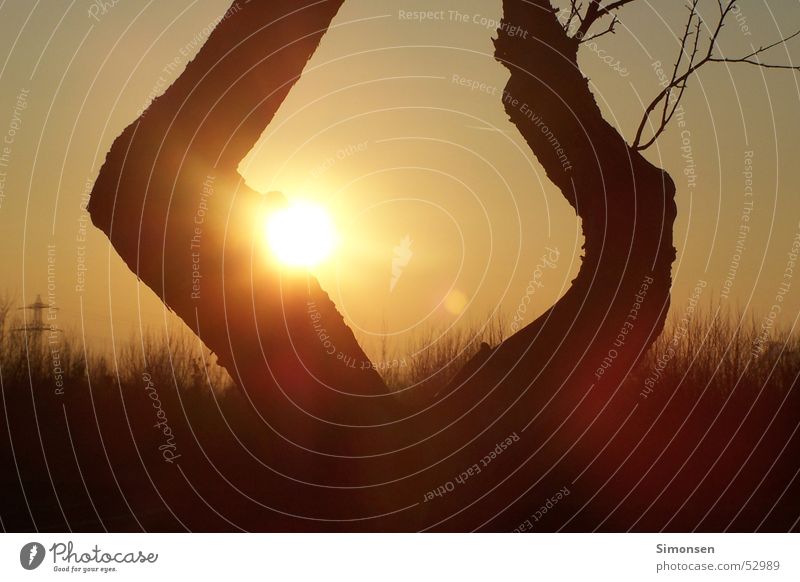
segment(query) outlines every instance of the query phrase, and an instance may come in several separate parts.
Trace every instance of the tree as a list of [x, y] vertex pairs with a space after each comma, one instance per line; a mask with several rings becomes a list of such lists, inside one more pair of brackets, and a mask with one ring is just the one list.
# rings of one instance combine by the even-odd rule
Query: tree
[[[700, 51], [701, 20], [694, 0], [671, 81], [646, 109], [640, 129], [630, 144], [603, 117], [576, 60], [581, 43], [613, 31], [620, 9], [634, 1], [573, 3], [565, 21], [547, 0], [504, 0], [504, 19], [496, 41], [496, 57], [511, 73], [503, 98], [504, 108], [547, 173], [580, 217], [585, 237], [583, 262], [570, 290], [542, 316], [469, 366], [435, 401], [410, 411], [393, 399], [371, 367], [345, 365], [367, 359], [332, 302], [312, 277], [293, 277], [265, 268], [255, 241], [258, 213], [280, 200], [262, 196], [243, 184], [236, 167], [277, 111], [344, 0], [316, 3], [282, 0], [266, 3], [234, 3], [193, 62], [171, 88], [115, 141], [95, 185], [89, 210], [95, 225], [102, 229], [130, 268], [205, 341], [265, 419], [265, 437], [273, 446], [273, 485], [264, 497], [274, 509], [254, 515], [252, 527], [263, 529], [513, 529], [564, 484], [564, 476], [595, 451], [580, 444], [612, 438], [636, 405], [634, 395], [621, 393], [619, 386], [662, 330], [670, 302], [675, 187], [668, 174], [641, 155], [666, 128], [693, 75], [705, 65], [722, 61], [762, 65], [760, 55], [788, 38], [736, 59], [719, 56], [717, 38], [735, 3], [719, 4], [720, 16], [706, 51]], [[601, 496], [594, 504], [614, 503]]]

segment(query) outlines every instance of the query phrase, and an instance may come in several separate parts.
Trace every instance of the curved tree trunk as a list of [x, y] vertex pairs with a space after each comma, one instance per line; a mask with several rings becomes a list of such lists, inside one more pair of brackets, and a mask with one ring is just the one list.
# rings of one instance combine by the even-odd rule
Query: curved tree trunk
[[[273, 0], [266, 2], [234, 2], [203, 48], [176, 82], [115, 140], [93, 189], [89, 210], [94, 224], [106, 233], [123, 260], [213, 351], [264, 420], [264, 437], [272, 454], [266, 479], [273, 479], [268, 497], [280, 500], [286, 514], [325, 514], [329, 511], [317, 488], [295, 491], [296, 482], [283, 479], [281, 473], [309, 483], [361, 481], [357, 472], [344, 468], [337, 455], [350, 455], [356, 441], [370, 449], [378, 445], [350, 427], [391, 421], [390, 398], [378, 373], [368, 367], [346, 365], [368, 360], [330, 298], [313, 278], [282, 272], [263, 248], [263, 214], [281, 200], [250, 190], [237, 172], [240, 161], [250, 151], [299, 77], [344, 0], [315, 1]], [[271, 511], [259, 516], [265, 527], [277, 527], [286, 516]]]
[[[518, 469], [513, 484], [507, 482], [492, 492], [493, 502], [484, 509], [485, 523], [475, 519], [476, 511], [456, 527], [482, 526], [510, 530], [531, 514], [562, 487], [571, 482], [628, 417], [640, 395], [619, 392], [620, 384], [662, 331], [669, 306], [672, 265], [674, 261], [673, 226], [676, 215], [675, 188], [670, 176], [630, 148], [617, 130], [604, 120], [577, 62], [578, 42], [567, 37], [548, 0], [504, 0], [504, 23], [496, 43], [496, 57], [512, 73], [503, 96], [505, 109], [553, 183], [557, 185], [580, 219], [585, 238], [583, 261], [569, 291], [538, 319], [501, 344], [477, 372], [449, 387], [453, 394], [464, 391], [464, 410], [492, 389], [491, 396], [481, 403], [474, 428], [481, 426], [481, 418], [498, 420], [501, 430], [492, 429], [495, 441], [513, 430], [527, 429], [508, 466]], [[514, 32], [528, 30], [527, 37]]]
[[[288, 382], [299, 386], [291, 398], [311, 412], [328, 415], [337, 422], [357, 422], [375, 414], [366, 397], [385, 394], [383, 382], [375, 371], [349, 367], [325, 353], [328, 339], [338, 352], [356, 361], [367, 359], [328, 296], [311, 277], [291, 275], [278, 269], [259, 239], [264, 235], [264, 213], [281, 203], [281, 196], [259, 194], [248, 187], [237, 172], [239, 162], [251, 149], [302, 72], [340, 6], [341, 0], [303, 5], [293, 1], [234, 3], [202, 50], [172, 87], [115, 141], [96, 182], [89, 207], [94, 224], [104, 231], [129, 267], [212, 348], [235, 380], [244, 388], [258, 387], [253, 397], [283, 399], [279, 385]], [[323, 386], [345, 384], [354, 395], [344, 398]]]
[[[472, 373], [462, 375], [439, 400], [409, 412], [388, 396], [377, 374], [343, 365], [342, 360], [367, 360], [328, 296], [311, 277], [289, 278], [271, 267], [256, 241], [261, 224], [255, 218], [270, 202], [244, 185], [235, 170], [276, 112], [340, 7], [342, 0], [311, 4], [285, 0], [234, 6], [181, 78], [116, 140], [93, 190], [90, 213], [131, 269], [173, 309], [217, 355], [265, 419], [264, 436], [273, 452], [258, 477], [271, 483], [258, 502], [243, 499], [225, 483], [221, 496], [247, 529], [301, 529], [320, 530], [513, 529], [574, 476], [576, 467], [586, 465], [587, 443], [607, 437], [632, 408], [632, 395], [616, 394], [618, 384], [661, 331], [668, 306], [673, 249], [674, 187], [669, 177], [628, 147], [620, 135], [604, 120], [577, 65], [577, 44], [565, 36], [548, 1], [504, 0], [505, 24], [497, 41], [497, 58], [512, 72], [503, 101], [509, 115], [545, 169], [581, 218], [586, 241], [582, 267], [569, 292], [539, 319], [503, 343]], [[336, 350], [333, 358], [319, 337], [322, 327]], [[506, 33], [513, 25], [529, 31], [527, 38]], [[533, 111], [547, 128], [532, 121]], [[564, 170], [565, 155], [573, 170]]]

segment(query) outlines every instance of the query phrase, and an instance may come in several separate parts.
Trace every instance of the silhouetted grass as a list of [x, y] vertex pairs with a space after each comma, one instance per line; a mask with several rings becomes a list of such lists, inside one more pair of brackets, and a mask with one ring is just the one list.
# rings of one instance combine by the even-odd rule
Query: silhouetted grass
[[497, 345], [504, 337], [504, 325], [501, 317], [496, 317], [483, 322], [472, 322], [455, 326], [441, 326], [424, 328], [403, 343], [389, 345], [389, 340], [384, 336], [381, 341], [380, 355], [375, 360], [375, 366], [389, 389], [396, 392], [411, 388], [440, 387], [447, 385], [463, 367], [478, 351], [483, 342], [492, 346]]
[[710, 392], [725, 396], [738, 389], [747, 391], [767, 389], [774, 393], [784, 393], [792, 387], [800, 370], [800, 335], [784, 329], [764, 331], [763, 321], [755, 317], [747, 317], [719, 306], [698, 311], [688, 324], [679, 322], [678, 317], [670, 317], [664, 331], [633, 374], [628, 378], [628, 384], [636, 384], [642, 387], [649, 378], [652, 382], [652, 393], [678, 391], [687, 396]]
[[[215, 362], [210, 352], [183, 326], [130, 338], [109, 355], [93, 348], [85, 350], [79, 338], [57, 334], [51, 344], [49, 336], [10, 331], [19, 324], [7, 320], [12, 304], [0, 302], [0, 500], [2, 528], [14, 531], [55, 531], [140, 530], [227, 529], [231, 526], [214, 515], [199, 516], [197, 499], [186, 493], [187, 481], [200, 488], [206, 503], [244, 521], [251, 517], [229, 493], [229, 480], [254, 497], [263, 497], [273, 474], [253, 459], [269, 459], [272, 453], [264, 437], [269, 430], [259, 412]], [[780, 408], [788, 431], [796, 420], [796, 399], [784, 406], [800, 370], [800, 339], [793, 333], [778, 330], [759, 343], [761, 320], [736, 318], [721, 310], [699, 311], [685, 329], [674, 319], [622, 388], [639, 395], [656, 369], [660, 371], [645, 399], [651, 404], [636, 421], [648, 425], [671, 401], [670, 417], [679, 422], [696, 406], [703, 418], [713, 418], [725, 408], [729, 425], [735, 426], [752, 411], [766, 425]], [[503, 319], [495, 318], [487, 323], [425, 330], [403, 346], [382, 345], [376, 367], [393, 391], [433, 395], [451, 379], [485, 342], [495, 347], [504, 336]], [[154, 395], [174, 434], [177, 454], [182, 455], [179, 469], [163, 459], [164, 434], [153, 426], [159, 421]], [[182, 523], [175, 515], [196, 515], [194, 523]], [[666, 365], [658, 365], [670, 348], [672, 352]], [[753, 353], [756, 344], [764, 348], [756, 357]], [[404, 361], [405, 365], [380, 365]]]
[[[769, 385], [771, 390], [786, 390], [792, 386], [800, 369], [800, 335], [786, 330], [771, 330], [765, 335], [760, 319], [735, 313], [721, 307], [708, 307], [699, 311], [687, 322], [681, 322], [677, 316], [669, 317], [663, 332], [626, 381], [626, 388], [637, 393], [642, 391], [648, 378], [653, 379], [651, 393], [679, 390], [686, 394], [696, 394], [705, 390], [726, 395], [738, 385], [747, 390]], [[479, 324], [474, 323], [454, 328], [428, 328], [415, 335], [412, 340], [391, 350], [383, 343], [381, 356], [376, 366], [390, 389], [397, 391], [421, 385], [445, 385], [478, 350], [483, 341], [494, 348], [504, 339], [506, 327], [500, 317]]]

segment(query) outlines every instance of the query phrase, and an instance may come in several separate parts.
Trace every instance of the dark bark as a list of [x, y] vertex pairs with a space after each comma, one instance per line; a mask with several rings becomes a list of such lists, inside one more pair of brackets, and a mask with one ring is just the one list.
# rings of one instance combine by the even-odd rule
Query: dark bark
[[[354, 448], [373, 453], [381, 445], [369, 437], [369, 428], [349, 428], [386, 422], [395, 413], [380, 376], [373, 370], [347, 366], [335, 356], [341, 354], [351, 361], [368, 361], [331, 300], [312, 276], [288, 274], [275, 267], [258, 238], [262, 236], [261, 214], [273, 201], [248, 188], [236, 168], [259, 137], [299, 77], [343, 1], [310, 2], [282, 1], [235, 3], [179, 79], [116, 139], [94, 186], [89, 210], [94, 224], [108, 235], [113, 246], [134, 273], [192, 328], [216, 355], [264, 419], [264, 439], [272, 453], [266, 463], [271, 469], [267, 496], [287, 513], [350, 512], [353, 508], [330, 509], [316, 487], [303, 487], [278, 476], [285, 473], [302, 482], [339, 484], [362, 480], [357, 469], [335, 455], [352, 455]], [[263, 528], [277, 527], [285, 517], [271, 511], [259, 516]], [[199, 296], [192, 280], [197, 263], [200, 271]], [[335, 347], [336, 354], [330, 355], [324, 341]]]
[[[465, 409], [475, 402], [482, 391], [493, 390], [483, 418], [494, 418], [503, 411], [495, 436], [529, 425], [522, 445], [514, 451], [520, 464], [532, 453], [535, 464], [525, 461], [516, 475], [517, 483], [537, 484], [517, 501], [524, 487], [508, 485], [494, 493], [493, 509], [486, 509], [487, 527], [512, 529], [528, 509], [537, 507], [568, 481], [565, 477], [587, 459], [570, 445], [603, 442], [630, 412], [639, 395], [620, 393], [617, 388], [662, 331], [669, 304], [672, 264], [675, 258], [672, 234], [676, 211], [672, 178], [629, 147], [621, 135], [603, 117], [577, 64], [578, 41], [567, 37], [548, 0], [504, 0], [504, 26], [496, 42], [496, 56], [511, 72], [503, 99], [508, 114], [547, 173], [580, 218], [585, 239], [582, 265], [567, 294], [540, 317], [496, 348], [487, 363], [468, 380], [450, 387], [453, 394], [464, 393]], [[513, 32], [521, 29], [529, 32], [527, 39]], [[480, 426], [482, 415], [476, 414], [475, 427]], [[493, 514], [513, 502], [511, 509]], [[543, 468], [556, 469], [549, 477]], [[475, 522], [462, 521], [458, 528]]]
[[[237, 165], [259, 138], [301, 73], [342, 2], [306, 3], [283, 1], [236, 3], [174, 85], [115, 141], [94, 187], [89, 208], [94, 224], [104, 231], [128, 266], [211, 347], [237, 382], [254, 397], [281, 402], [289, 398], [332, 421], [358, 423], [374, 416], [376, 399], [362, 397], [386, 394], [377, 372], [350, 368], [325, 353], [317, 333], [323, 325], [337, 351], [362, 362], [366, 357], [329, 298], [312, 277], [293, 275], [277, 269], [258, 239], [263, 235], [262, 213], [277, 202], [250, 189], [237, 173]], [[354, 396], [343, 396], [332, 389], [353, 391]], [[280, 390], [295, 385], [286, 397]], [[202, 277], [193, 283], [193, 271]], [[285, 418], [290, 427], [297, 419]]]

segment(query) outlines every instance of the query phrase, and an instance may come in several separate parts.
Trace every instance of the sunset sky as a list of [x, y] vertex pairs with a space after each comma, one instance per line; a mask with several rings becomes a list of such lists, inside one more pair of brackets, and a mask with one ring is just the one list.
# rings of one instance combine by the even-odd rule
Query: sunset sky
[[[579, 264], [582, 240], [575, 213], [551, 184], [503, 110], [501, 95], [509, 73], [493, 58], [492, 36], [501, 15], [501, 0], [400, 1], [348, 0], [289, 98], [240, 169], [251, 187], [321, 204], [329, 210], [341, 239], [334, 255], [313, 270], [372, 355], [384, 332], [400, 350], [420, 329], [481, 321], [499, 310], [510, 323], [534, 277], [539, 282], [524, 318], [525, 324], [551, 305], [569, 286]], [[5, 288], [21, 302], [48, 296], [48, 255], [56, 265], [50, 289], [59, 308], [57, 326], [78, 333], [83, 329], [90, 344], [101, 349], [144, 328], [154, 328], [172, 320], [157, 297], [127, 269], [103, 235], [89, 224], [82, 206], [112, 141], [148, 103], [177, 77], [230, 3], [225, 0], [121, 1], [105, 10], [89, 0], [8, 0], [0, 4], [0, 43], [7, 58], [0, 68], [0, 129], [5, 141], [0, 160], [0, 260]], [[670, 173], [678, 187], [677, 260], [674, 267], [673, 313], [680, 314], [698, 281], [707, 282], [703, 303], [726, 303], [762, 322], [784, 282], [790, 283], [777, 325], [792, 327], [800, 309], [800, 270], [795, 281], [784, 278], [793, 241], [800, 233], [800, 108], [800, 74], [751, 66], [710, 64], [691, 84], [684, 102], [684, 128], [675, 123], [646, 155]], [[659, 92], [659, 60], [669, 75], [687, 12], [680, 1], [642, 0], [623, 10], [617, 32], [582, 48], [581, 62], [606, 117], [631, 141], [646, 103]], [[800, 1], [743, 0], [720, 41], [726, 56], [738, 56], [800, 29]], [[800, 37], [769, 52], [770, 63], [800, 62]], [[405, 16], [415, 10], [443, 11], [440, 18], [421, 22]], [[717, 2], [710, 1], [705, 12], [713, 19]]]

